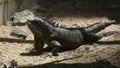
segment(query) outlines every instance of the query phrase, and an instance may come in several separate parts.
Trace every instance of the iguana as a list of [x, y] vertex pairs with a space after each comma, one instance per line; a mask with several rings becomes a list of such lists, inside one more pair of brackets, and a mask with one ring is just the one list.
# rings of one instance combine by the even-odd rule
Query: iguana
[[52, 24], [50, 24], [52, 23], [48, 21], [39, 17], [34, 17], [33, 19], [29, 19], [27, 20], [27, 24], [30, 29], [34, 35], [34, 51], [31, 52], [36, 53], [41, 53], [43, 49], [44, 44], [47, 44], [49, 48], [50, 46], [52, 49], [52, 54], [55, 56], [57, 56], [60, 49], [75, 49], [79, 47], [80, 46], [82, 45], [80, 44], [87, 43], [92, 43], [97, 41], [103, 37], [106, 36], [110, 35], [114, 32], [113, 31], [107, 32], [98, 32], [104, 29], [106, 27], [112, 24], [113, 24], [117, 23], [115, 21], [107, 22], [103, 22], [97, 23], [87, 27], [81, 28], [63, 28], [57, 27]]

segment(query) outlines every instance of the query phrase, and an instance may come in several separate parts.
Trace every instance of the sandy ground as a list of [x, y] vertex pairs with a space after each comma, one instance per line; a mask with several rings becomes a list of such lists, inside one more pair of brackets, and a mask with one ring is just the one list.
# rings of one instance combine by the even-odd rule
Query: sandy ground
[[[112, 25], [103, 30], [104, 31], [118, 31], [118, 33], [116, 33], [110, 36], [102, 38], [98, 43], [90, 44], [84, 44], [78, 48], [74, 50], [68, 51], [63, 52], [59, 53], [59, 56], [50, 56], [51, 54], [50, 52], [46, 52], [41, 55], [36, 56], [28, 55], [27, 54], [32, 47], [33, 49], [33, 36], [32, 34], [27, 27], [28, 26], [20, 27], [23, 31], [24, 31], [28, 33], [29, 35], [26, 40], [24, 40], [14, 37], [10, 36], [11, 26], [3, 26], [5, 25], [0, 26], [0, 63], [0, 67], [4, 64], [5, 64], [9, 65], [10, 63], [13, 59], [17, 61], [18, 63], [19, 68], [117, 68], [117, 66], [120, 67], [120, 29], [120, 25], [118, 24], [116, 25]], [[80, 10], [79, 12], [75, 11], [75, 13], [72, 12], [68, 10], [63, 13], [57, 11], [58, 13], [52, 11], [51, 13], [53, 17], [55, 22], [66, 25], [66, 27], [74, 27], [76, 23], [79, 27], [85, 27], [97, 22], [106, 21], [115, 20], [119, 23], [120, 14], [120, 10], [115, 11], [117, 10], [110, 11], [112, 10], [106, 10], [105, 12], [101, 10], [102, 11], [96, 10], [98, 11], [93, 11], [89, 10], [85, 11]], [[56, 9], [60, 9], [61, 11], [61, 7]], [[20, 55], [23, 54], [24, 52], [24, 55]], [[25, 54], [26, 52], [26, 56]], [[69, 8], [69, 5], [68, 6]]]
[[[41, 55], [36, 56], [28, 55], [27, 54], [29, 51], [33, 46], [33, 36], [32, 34], [26, 26], [20, 28], [29, 33], [29, 35], [26, 40], [24, 40], [14, 37], [10, 36], [11, 26], [0, 26], [0, 61], [0, 65], [1, 67], [4, 63], [5, 64], [9, 65], [10, 61], [15, 60], [18, 62], [18, 66], [20, 66], [20, 68], [117, 68], [116, 66], [120, 67], [120, 31], [120, 25], [118, 24], [116, 25], [112, 25], [108, 27], [104, 30], [102, 31], [118, 31], [118, 33], [116, 33], [110, 36], [102, 38], [98, 43], [90, 44], [84, 44], [78, 48], [74, 50], [70, 51], [67, 51], [59, 53], [59, 56], [51, 56], [51, 54], [50, 52], [46, 52]], [[79, 13], [79, 15], [75, 16], [66, 16], [60, 17], [62, 16], [54, 17], [56, 22], [67, 25], [67, 27], [73, 27], [75, 23], [76, 24], [81, 27], [85, 27], [94, 23], [102, 21], [109, 21], [109, 18], [106, 16], [97, 16], [93, 15], [90, 11], [90, 13], [86, 13], [90, 15], [91, 16], [84, 16]], [[20, 55], [23, 54], [24, 52], [24, 55]], [[97, 14], [96, 12], [95, 14]], [[25, 54], [26, 52], [26, 56]]]

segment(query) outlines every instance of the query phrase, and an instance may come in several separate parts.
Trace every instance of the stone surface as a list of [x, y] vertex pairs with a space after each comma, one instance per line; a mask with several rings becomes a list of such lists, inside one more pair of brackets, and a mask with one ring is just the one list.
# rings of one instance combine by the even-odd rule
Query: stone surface
[[12, 25], [17, 25], [26, 24], [27, 20], [27, 19], [31, 19], [34, 18], [34, 14], [29, 10], [23, 10], [25, 11], [15, 13], [11, 18], [12, 21], [13, 19]]
[[15, 36], [23, 39], [27, 39], [25, 38], [29, 35], [27, 33], [23, 31], [18, 28], [14, 28], [11, 32], [10, 34], [11, 36]]

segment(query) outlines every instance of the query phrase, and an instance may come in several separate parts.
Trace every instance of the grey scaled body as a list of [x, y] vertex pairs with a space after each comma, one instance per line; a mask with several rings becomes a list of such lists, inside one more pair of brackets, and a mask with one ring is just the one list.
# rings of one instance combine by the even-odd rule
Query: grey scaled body
[[103, 33], [98, 31], [100, 31], [106, 27], [112, 24], [116, 24], [115, 23], [114, 21], [108, 22], [103, 22], [95, 24], [94, 24], [91, 26], [84, 28], [63, 28], [57, 27], [51, 24], [50, 22], [38, 17], [33, 18], [35, 19], [28, 19], [27, 24], [28, 26], [31, 30], [34, 35], [34, 51], [31, 51], [35, 53], [35, 52], [38, 53], [38, 52], [41, 53], [43, 49], [44, 44], [48, 44], [49, 45], [47, 46], [52, 48], [52, 53], [54, 56], [58, 55], [59, 50], [62, 49], [74, 49], [78, 47], [83, 43], [92, 43], [97, 41], [103, 37], [108, 35], [112, 34], [112, 31], [110, 32]]

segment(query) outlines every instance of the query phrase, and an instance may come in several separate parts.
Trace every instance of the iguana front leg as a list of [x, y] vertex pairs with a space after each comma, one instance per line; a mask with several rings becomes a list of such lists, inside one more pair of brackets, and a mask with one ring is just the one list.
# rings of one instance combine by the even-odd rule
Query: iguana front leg
[[41, 38], [36, 35], [34, 35], [34, 46], [33, 44], [34, 48], [32, 51], [29, 52], [37, 54], [41, 54], [43, 50], [44, 42]]
[[57, 40], [52, 40], [49, 45], [49, 46], [53, 48], [52, 51], [52, 55], [54, 56], [58, 56], [58, 53], [61, 46], [60, 42], [56, 41]]

